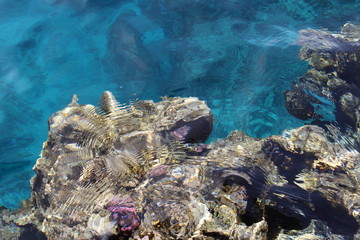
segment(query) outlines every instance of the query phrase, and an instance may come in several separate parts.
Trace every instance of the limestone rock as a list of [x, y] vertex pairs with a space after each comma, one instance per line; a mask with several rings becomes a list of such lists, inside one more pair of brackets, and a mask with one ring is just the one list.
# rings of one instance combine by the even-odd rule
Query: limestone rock
[[289, 237], [299, 239], [322, 239], [334, 234], [350, 238], [359, 237], [360, 210], [359, 181], [360, 154], [354, 149], [349, 149], [347, 144], [335, 130], [330, 131], [316, 126], [310, 125], [284, 132], [282, 136], [271, 136], [264, 139], [251, 138], [241, 131], [235, 131], [227, 137], [207, 145], [204, 141], [210, 133], [213, 119], [210, 110], [205, 103], [195, 98], [165, 98], [157, 104], [150, 101], [138, 102], [123, 106], [119, 104], [110, 92], [105, 92], [101, 99], [100, 109], [93, 106], [78, 104], [75, 96], [68, 107], [54, 114], [49, 120], [49, 135], [34, 169], [37, 175], [31, 180], [32, 194], [30, 202], [24, 202], [24, 207], [12, 213], [6, 210], [1, 210], [2, 228], [0, 232], [5, 236], [10, 236], [9, 231], [18, 236], [24, 233], [46, 239], [234, 239], [283, 239]]
[[[360, 96], [358, 90], [360, 86], [360, 38], [359, 31], [360, 27], [350, 23], [345, 24], [340, 32], [336, 34], [328, 31], [308, 29], [300, 31], [300, 36], [297, 43], [302, 46], [300, 53], [300, 58], [308, 62], [310, 67], [307, 73], [295, 81], [291, 89], [285, 93], [286, 106], [289, 112], [294, 116], [302, 120], [313, 119], [318, 119], [326, 121], [331, 121], [336, 119], [341, 127], [348, 125], [353, 129], [357, 130], [360, 117], [359, 113], [360, 105]], [[334, 117], [326, 116], [326, 111], [335, 113]]]

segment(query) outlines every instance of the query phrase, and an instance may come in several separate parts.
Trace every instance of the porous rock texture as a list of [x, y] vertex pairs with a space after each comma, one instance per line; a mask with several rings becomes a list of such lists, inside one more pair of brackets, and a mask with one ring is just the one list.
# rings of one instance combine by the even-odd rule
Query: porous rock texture
[[207, 105], [196, 98], [164, 98], [161, 102], [141, 101], [121, 106], [110, 92], [104, 92], [99, 109], [91, 105], [78, 104], [76, 95], [68, 106], [50, 117], [48, 140], [44, 143], [41, 155], [34, 167], [36, 174], [31, 181], [32, 193], [30, 200], [23, 202], [23, 208], [13, 213], [5, 209], [1, 210], [1, 239], [25, 239], [33, 236], [39, 239], [263, 239], [335, 239], [360, 237], [358, 226], [360, 222], [359, 172], [360, 154], [356, 150], [347, 148], [338, 136], [319, 127], [311, 125], [285, 132], [280, 136], [273, 136], [263, 139], [252, 138], [239, 131], [235, 131], [225, 138], [208, 145], [204, 142], [212, 130], [213, 118]]
[[[337, 120], [339, 126], [343, 128], [346, 126], [356, 130], [359, 128], [360, 114], [360, 26], [348, 23], [344, 25], [339, 33], [333, 33], [329, 31], [307, 29], [301, 30], [298, 42], [302, 47], [300, 51], [300, 58], [309, 62], [309, 69], [307, 73], [294, 82], [291, 89], [285, 93], [286, 106], [288, 110], [293, 116], [303, 120], [312, 119], [310, 120], [318, 119], [328, 121]], [[325, 116], [330, 112], [335, 113], [333, 117]]]

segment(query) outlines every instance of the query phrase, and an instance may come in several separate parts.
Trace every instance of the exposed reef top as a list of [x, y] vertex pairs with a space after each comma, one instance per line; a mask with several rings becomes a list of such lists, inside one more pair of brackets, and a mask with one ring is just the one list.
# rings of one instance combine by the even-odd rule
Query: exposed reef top
[[41, 239], [244, 239], [281, 239], [288, 237], [319, 239], [340, 235], [359, 237], [358, 225], [360, 221], [359, 170], [360, 153], [349, 150], [322, 128], [315, 126], [306, 126], [286, 132], [281, 136], [271, 136], [265, 139], [254, 139], [239, 131], [235, 131], [226, 138], [208, 145], [204, 143], [212, 128], [213, 118], [207, 105], [196, 98], [164, 98], [161, 102], [141, 101], [121, 106], [110, 92], [105, 92], [101, 98], [100, 108], [78, 104], [76, 95], [68, 106], [50, 117], [48, 140], [44, 143], [41, 155], [34, 167], [36, 175], [31, 181], [32, 195], [30, 201], [25, 201], [22, 209], [12, 213], [2, 209], [2, 236], [8, 239], [26, 234], [35, 236]]

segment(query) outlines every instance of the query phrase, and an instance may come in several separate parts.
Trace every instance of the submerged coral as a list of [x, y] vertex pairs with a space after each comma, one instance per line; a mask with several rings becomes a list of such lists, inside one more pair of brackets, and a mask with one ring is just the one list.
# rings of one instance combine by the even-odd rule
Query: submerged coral
[[50, 117], [48, 138], [34, 167], [36, 174], [31, 181], [32, 194], [29, 201], [24, 201], [21, 209], [15, 212], [1, 209], [0, 232], [4, 239], [21, 239], [25, 236], [43, 239], [255, 239], [359, 239], [360, 210], [359, 179], [360, 154], [356, 148], [359, 144], [355, 129], [358, 122], [358, 109], [357, 92], [351, 87], [358, 84], [357, 76], [352, 76], [358, 63], [358, 27], [347, 23], [339, 35], [323, 31], [305, 30], [299, 42], [304, 45], [300, 55], [314, 67], [286, 94], [288, 110], [294, 115], [303, 119], [323, 117], [316, 106], [326, 98], [335, 105], [338, 114], [352, 123], [352, 128], [337, 128], [330, 124], [309, 125], [286, 131], [280, 136], [272, 136], [262, 139], [251, 138], [241, 131], [234, 131], [228, 137], [209, 144], [204, 144], [212, 130], [213, 117], [206, 104], [196, 98], [163, 98], [161, 102], [140, 101], [125, 105], [120, 105], [109, 91], [102, 95], [99, 108], [89, 105], [79, 104], [76, 95], [68, 106]]
[[350, 238], [359, 237], [360, 210], [359, 183], [359, 153], [348, 149], [330, 133], [317, 126], [306, 126], [289, 131], [281, 136], [271, 136], [265, 139], [252, 138], [236, 130], [226, 138], [207, 145], [203, 143], [211, 131], [213, 119], [209, 109], [205, 103], [195, 98], [165, 98], [157, 104], [150, 101], [136, 102], [126, 106], [120, 105], [110, 92], [105, 92], [101, 99], [101, 110], [89, 105], [77, 104], [77, 97], [64, 109], [52, 115], [49, 121], [49, 136], [43, 147], [41, 156], [34, 167], [36, 175], [31, 181], [32, 191], [31, 199], [21, 210], [12, 213], [2, 209], [2, 233], [7, 235], [13, 225], [13, 235], [20, 234], [27, 230], [29, 234], [45, 236], [49, 239], [250, 239], [280, 239], [291, 237], [320, 239], [340, 235]]
[[119, 227], [121, 232], [125, 235], [128, 235], [132, 230], [137, 228], [140, 224], [140, 219], [137, 213], [130, 197], [123, 199], [122, 199], [117, 196], [116, 196], [107, 204], [106, 208], [111, 212], [111, 220], [116, 222]]
[[292, 89], [285, 93], [286, 105], [289, 112], [294, 116], [301, 119], [319, 119], [323, 121], [337, 121], [341, 128], [349, 127], [354, 130], [357, 130], [360, 119], [359, 111], [360, 107], [360, 57], [359, 53], [360, 47], [360, 27], [351, 23], [347, 23], [342, 28], [340, 32], [336, 34], [328, 31], [307, 29], [300, 31], [300, 35], [298, 42], [302, 47], [300, 51], [300, 58], [309, 62], [309, 71], [293, 84]]

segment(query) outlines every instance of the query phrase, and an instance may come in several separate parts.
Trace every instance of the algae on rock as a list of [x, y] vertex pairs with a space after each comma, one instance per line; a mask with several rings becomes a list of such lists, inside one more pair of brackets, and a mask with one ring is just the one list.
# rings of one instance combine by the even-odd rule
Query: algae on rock
[[49, 136], [34, 167], [36, 174], [31, 181], [32, 194], [30, 200], [23, 202], [23, 207], [14, 213], [1, 208], [0, 239], [16, 239], [26, 236], [42, 239], [254, 239], [360, 239], [359, 225], [360, 221], [360, 164], [359, 141], [357, 137], [359, 97], [353, 86], [359, 86], [358, 72], [359, 27], [347, 23], [339, 35], [324, 31], [303, 30], [299, 42], [304, 45], [300, 54], [313, 67], [285, 95], [289, 112], [300, 119], [324, 118], [316, 106], [326, 99], [335, 104], [338, 116], [350, 124], [350, 128], [323, 123], [317, 125], [309, 125], [286, 131], [280, 136], [272, 136], [262, 139], [253, 138], [240, 131], [234, 131], [228, 137], [209, 144], [204, 143], [211, 132], [214, 121], [210, 110], [205, 103], [196, 98], [163, 98], [161, 102], [140, 101], [125, 105], [120, 105], [109, 91], [101, 96], [100, 107], [78, 104], [76, 95], [66, 108], [52, 115], [49, 120]]
[[358, 230], [360, 206], [358, 168], [360, 156], [358, 152], [348, 150], [330, 139], [331, 135], [321, 128], [311, 125], [292, 130], [281, 136], [273, 136], [263, 139], [252, 138], [239, 131], [235, 131], [226, 138], [207, 145], [204, 142], [211, 131], [213, 120], [210, 110], [205, 103], [195, 98], [164, 98], [161, 102], [142, 101], [126, 106], [119, 105], [110, 92], [105, 92], [101, 99], [101, 110], [89, 105], [78, 104], [76, 98], [64, 109], [54, 114], [49, 120], [49, 136], [43, 147], [41, 156], [34, 167], [36, 175], [31, 181], [32, 195], [28, 204], [14, 214], [2, 209], [2, 220], [8, 227], [1, 230], [5, 234], [9, 225], [14, 224], [18, 235], [30, 228], [30, 233], [50, 239], [95, 239], [100, 238], [127, 239], [273, 239], [288, 236], [323, 238], [333, 234], [352, 236], [359, 236]]

